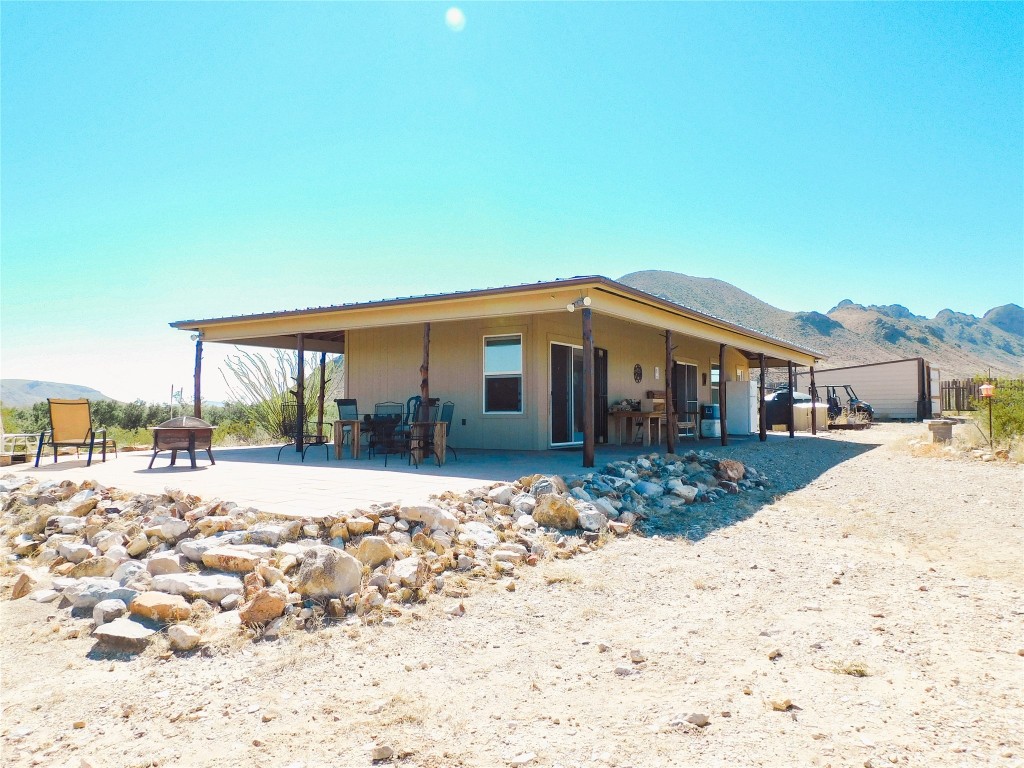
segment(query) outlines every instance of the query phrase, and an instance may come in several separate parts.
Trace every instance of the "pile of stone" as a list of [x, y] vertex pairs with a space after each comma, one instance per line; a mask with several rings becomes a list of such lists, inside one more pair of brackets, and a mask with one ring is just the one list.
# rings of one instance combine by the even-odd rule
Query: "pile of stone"
[[[212, 637], [249, 628], [256, 636], [272, 640], [285, 628], [314, 628], [331, 619], [385, 623], [433, 594], [466, 597], [465, 588], [446, 582], [453, 572], [480, 578], [505, 578], [511, 592], [518, 568], [551, 558], [566, 558], [602, 546], [608, 534], [625, 535], [653, 509], [664, 512], [764, 484], [764, 478], [738, 462], [692, 453], [679, 457], [654, 455], [608, 465], [603, 471], [570, 478], [536, 475], [463, 493], [447, 492], [422, 505], [377, 504], [328, 517], [297, 519], [275, 517], [222, 500], [207, 501], [172, 488], [161, 495], [133, 494], [95, 484], [36, 480], [8, 475], [0, 481], [1, 534], [18, 573], [10, 596], [58, 605], [94, 622], [93, 636], [103, 644], [129, 651], [143, 650], [158, 631], [165, 631], [172, 651], [189, 651], [208, 643]], [[465, 611], [461, 601], [448, 611], [454, 617]]]

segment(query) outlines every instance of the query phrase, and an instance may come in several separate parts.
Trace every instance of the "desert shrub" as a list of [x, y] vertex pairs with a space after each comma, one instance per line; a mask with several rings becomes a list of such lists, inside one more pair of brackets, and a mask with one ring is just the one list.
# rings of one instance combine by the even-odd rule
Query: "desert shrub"
[[[1011, 380], [1001, 380], [996, 382], [995, 396], [991, 399], [992, 431], [991, 440], [997, 444], [1005, 444], [1024, 436], [1024, 382]], [[989, 426], [989, 405], [982, 397], [972, 402], [973, 416], [983, 431], [987, 434]]]

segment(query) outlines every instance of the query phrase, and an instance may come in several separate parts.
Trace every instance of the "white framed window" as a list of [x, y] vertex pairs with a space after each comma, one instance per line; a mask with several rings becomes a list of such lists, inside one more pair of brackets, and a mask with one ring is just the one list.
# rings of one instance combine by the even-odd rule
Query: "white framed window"
[[483, 374], [483, 413], [488, 414], [523, 413], [523, 395], [522, 334], [505, 335], [484, 337]]

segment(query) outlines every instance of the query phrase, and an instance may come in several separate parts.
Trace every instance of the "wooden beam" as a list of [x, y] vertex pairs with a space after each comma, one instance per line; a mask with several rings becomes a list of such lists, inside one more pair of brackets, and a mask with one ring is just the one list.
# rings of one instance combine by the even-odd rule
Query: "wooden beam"
[[669, 454], [675, 453], [675, 446], [678, 429], [675, 413], [672, 382], [674, 366], [672, 338], [672, 330], [666, 330], [665, 390], [666, 394], [666, 426], [667, 432], [666, 449]]
[[789, 416], [789, 438], [795, 437], [795, 396], [794, 366], [792, 361], [787, 361], [788, 369], [788, 380], [790, 397]]
[[595, 392], [594, 369], [594, 345], [592, 323], [592, 313], [589, 307], [583, 306], [581, 313], [583, 348], [583, 429], [584, 436], [583, 455], [583, 467], [593, 467], [595, 462]]
[[195, 363], [194, 370], [194, 416], [200, 419], [202, 414], [201, 399], [201, 377], [202, 355], [203, 345], [201, 333], [196, 341]]
[[726, 390], [726, 374], [725, 357], [727, 344], [720, 344], [719, 367], [719, 382], [718, 386], [719, 392], [720, 418], [721, 446], [728, 446], [727, 419]]
[[320, 380], [319, 387], [317, 432], [318, 436], [323, 436], [323, 431], [326, 382], [326, 353], [322, 352], [320, 358]]
[[430, 323], [426, 321], [423, 325], [423, 338], [422, 361], [420, 368], [421, 381], [420, 386], [420, 394], [421, 398], [420, 407], [420, 411], [417, 419], [421, 421], [427, 421], [430, 412], [429, 405], [430, 394], [429, 393], [429, 363], [430, 341]]
[[762, 352], [759, 356], [760, 374], [759, 397], [759, 440], [763, 443], [767, 438], [767, 419], [765, 403], [766, 391], [766, 363], [765, 356]]
[[302, 453], [303, 449], [305, 421], [305, 404], [304, 381], [305, 377], [304, 362], [304, 335], [300, 332], [296, 337], [297, 361], [297, 368], [296, 391], [297, 410], [295, 444], [297, 452]]
[[810, 366], [809, 372], [810, 382], [810, 392], [812, 400], [811, 423], [811, 429], [812, 435], [816, 435], [817, 431], [816, 414], [816, 403], [817, 405], [815, 378], [814, 367]]

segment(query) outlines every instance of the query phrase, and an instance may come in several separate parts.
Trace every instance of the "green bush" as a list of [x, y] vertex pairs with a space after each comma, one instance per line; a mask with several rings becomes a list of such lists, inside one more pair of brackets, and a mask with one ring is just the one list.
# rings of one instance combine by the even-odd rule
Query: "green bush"
[[[1004, 444], [1024, 436], [1024, 387], [1019, 380], [1001, 380], [996, 382], [995, 396], [991, 399], [992, 431], [991, 439], [994, 444]], [[988, 435], [989, 423], [989, 404], [983, 397], [971, 403], [976, 410], [972, 414], [984, 432]]]

